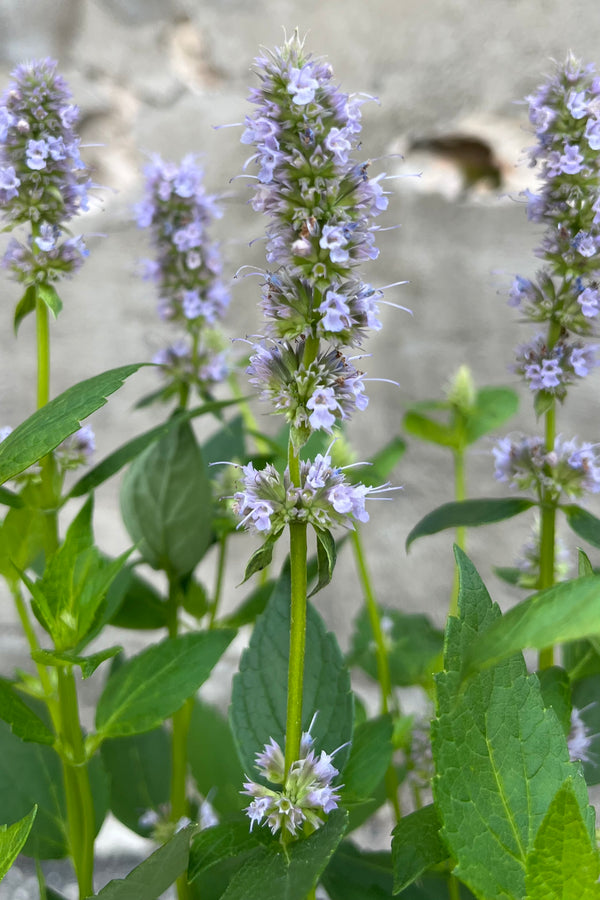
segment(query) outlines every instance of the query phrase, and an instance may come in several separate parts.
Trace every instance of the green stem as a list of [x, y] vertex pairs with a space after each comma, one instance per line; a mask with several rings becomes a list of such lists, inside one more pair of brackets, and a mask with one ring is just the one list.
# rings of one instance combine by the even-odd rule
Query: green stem
[[[190, 722], [193, 708], [193, 698], [189, 698], [181, 709], [172, 716], [172, 729], [171, 746], [172, 764], [170, 794], [170, 817], [172, 822], [177, 823], [181, 818], [189, 816], [189, 803], [187, 797], [187, 745]], [[173, 638], [177, 637], [179, 624], [178, 619], [180, 595], [180, 585], [176, 578], [169, 576], [169, 586], [168, 609], [169, 621], [168, 625], [169, 637]], [[191, 900], [191, 894], [186, 872], [176, 879], [177, 900]]]
[[302, 711], [307, 599], [307, 523], [290, 523], [291, 601], [290, 642], [288, 677], [285, 757], [285, 771], [288, 772], [292, 763], [299, 758], [302, 729]]
[[60, 736], [63, 749], [62, 759], [67, 807], [69, 842], [78, 884], [80, 900], [84, 900], [94, 893], [93, 882], [95, 822], [94, 806], [92, 797], [83, 736], [79, 718], [79, 712], [75, 680], [71, 667], [57, 667], [60, 717]]
[[213, 600], [210, 612], [209, 625], [209, 629], [213, 629], [222, 593], [225, 570], [227, 543], [227, 538], [224, 534], [220, 539], [219, 544], [219, 552], [217, 565], [216, 580]]
[[[36, 667], [44, 695], [44, 700], [49, 711], [56, 733], [59, 733], [60, 712], [56, 700], [54, 688], [48, 670], [41, 663], [36, 663]], [[27, 608], [17, 584], [11, 584], [11, 590], [19, 618], [31, 652], [32, 653], [40, 648], [32, 625], [29, 619]]]
[[[455, 497], [455, 501], [462, 501], [466, 499], [465, 458], [463, 447], [454, 451], [454, 475]], [[456, 616], [458, 611], [459, 577], [458, 567], [455, 565], [453, 587], [449, 611], [449, 615]], [[461, 550], [465, 551], [466, 547], [466, 528], [463, 526], [456, 528], [456, 544]]]
[[[540, 570], [539, 587], [541, 590], [551, 587], [554, 583], [555, 559], [556, 499], [548, 490], [542, 490], [540, 536]], [[553, 452], [556, 434], [556, 407], [554, 402], [545, 414], [545, 447], [547, 453]], [[550, 646], [541, 650], [539, 656], [539, 669], [550, 668], [554, 663], [554, 647]], [[548, 339], [548, 344], [550, 348], [556, 343], [560, 333], [560, 327], [551, 322]]]
[[39, 297], [36, 302], [36, 324], [37, 346], [37, 409], [48, 403], [50, 394], [50, 350], [49, 327], [49, 313], [46, 305]]
[[449, 895], [450, 900], [460, 900], [460, 884], [457, 878], [452, 874], [450, 874], [448, 883]]

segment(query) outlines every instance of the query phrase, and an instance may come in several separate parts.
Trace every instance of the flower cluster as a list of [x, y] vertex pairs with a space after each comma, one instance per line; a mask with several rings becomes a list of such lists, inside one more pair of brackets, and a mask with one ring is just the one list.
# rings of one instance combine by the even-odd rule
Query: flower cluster
[[256, 824], [266, 824], [273, 834], [286, 830], [295, 837], [306, 823], [313, 829], [317, 829], [324, 823], [326, 815], [337, 808], [340, 796], [337, 792], [341, 786], [332, 786], [332, 782], [339, 773], [332, 763], [337, 750], [330, 754], [323, 751], [318, 756], [313, 748], [314, 740], [309, 731], [303, 733], [300, 748], [300, 758], [292, 764], [286, 775], [284, 757], [280, 746], [272, 737], [264, 750], [256, 755], [256, 765], [262, 777], [273, 785], [280, 785], [282, 790], [273, 790], [260, 783], [249, 780], [244, 783], [242, 793], [254, 798], [245, 811], [251, 820], [250, 829]]
[[87, 168], [80, 155], [80, 141], [75, 131], [79, 115], [78, 107], [71, 102], [71, 94], [63, 78], [57, 73], [55, 61], [48, 59], [20, 65], [13, 73], [11, 81], [0, 102], [0, 209], [10, 228], [23, 223], [30, 223], [31, 232], [25, 244], [12, 239], [3, 262], [18, 280], [29, 283], [50, 282], [71, 274], [79, 267], [87, 253], [82, 238], [71, 238], [61, 241], [64, 223], [88, 207], [88, 192], [92, 185]]
[[517, 349], [517, 362], [514, 370], [525, 378], [531, 391], [549, 393], [561, 401], [565, 398], [568, 386], [587, 375], [598, 363], [596, 356], [599, 346], [590, 344], [586, 345], [580, 340], [570, 341], [562, 337], [550, 348], [544, 335], [538, 335], [531, 343], [520, 345]]
[[351, 159], [361, 127], [361, 105], [367, 98], [342, 94], [332, 81], [333, 73], [328, 63], [305, 56], [302, 42], [296, 36], [280, 48], [257, 60], [257, 70], [262, 85], [249, 96], [258, 109], [246, 119], [242, 141], [255, 147], [251, 160], [258, 165], [258, 183], [252, 203], [254, 209], [265, 212], [272, 220], [267, 229], [267, 261], [284, 269], [284, 283], [280, 286], [280, 271], [267, 275], [263, 309], [272, 320], [274, 334], [287, 340], [307, 331], [341, 343], [360, 343], [365, 327], [382, 327], [376, 318], [375, 292], [353, 277], [353, 268], [362, 261], [376, 258], [378, 251], [374, 245], [374, 227], [369, 220], [387, 208], [388, 202], [381, 185], [382, 176], [368, 178], [366, 164], [360, 164]]
[[258, 388], [260, 398], [271, 403], [275, 411], [284, 413], [291, 427], [292, 440], [296, 446], [301, 446], [308, 438], [312, 430], [322, 429], [331, 435], [334, 424], [350, 417], [355, 409], [364, 410], [368, 404], [361, 373], [334, 347], [320, 353], [308, 366], [303, 363], [305, 342], [301, 340], [293, 344], [284, 341], [254, 345], [248, 370], [250, 383]]
[[[539, 587], [539, 579], [541, 556], [541, 531], [540, 518], [535, 518], [530, 537], [521, 548], [520, 555], [516, 562], [516, 566], [519, 572], [517, 583], [522, 588], [534, 590]], [[558, 582], [567, 580], [571, 566], [571, 557], [568, 549], [560, 537], [556, 537], [554, 555], [554, 581]]]
[[156, 283], [159, 295], [158, 312], [163, 320], [176, 323], [185, 329], [186, 337], [156, 355], [154, 362], [163, 367], [163, 372], [175, 386], [194, 384], [202, 394], [208, 393], [210, 385], [222, 380], [227, 374], [222, 338], [215, 327], [223, 317], [229, 305], [229, 291], [221, 279], [222, 267], [218, 245], [208, 237], [210, 225], [221, 213], [215, 197], [206, 193], [203, 183], [203, 172], [194, 156], [187, 155], [179, 165], [164, 160], [154, 154], [145, 169], [145, 197], [136, 207], [138, 227], [149, 228], [155, 257], [143, 262], [143, 275]]
[[553, 450], [547, 451], [543, 438], [519, 436], [515, 438], [507, 437], [500, 439], [492, 451], [495, 459], [495, 476], [499, 481], [508, 483], [510, 487], [522, 490], [534, 489], [541, 499], [542, 495], [556, 499], [562, 492], [569, 497], [580, 497], [586, 492], [600, 492], [600, 458], [597, 447], [588, 443], [578, 444], [575, 439], [565, 440], [560, 435], [555, 438]]
[[241, 467], [243, 474], [243, 489], [235, 493], [233, 508], [241, 520], [240, 525], [264, 536], [272, 534], [278, 535], [289, 522], [306, 522], [318, 529], [328, 529], [335, 524], [352, 529], [355, 521], [366, 522], [370, 518], [364, 506], [368, 496], [389, 489], [388, 484], [375, 488], [348, 482], [341, 468], [332, 467], [330, 455], [318, 454], [313, 463], [309, 460], [300, 462], [300, 485], [291, 484], [288, 470], [281, 476], [274, 466], [269, 464], [262, 470], [255, 470], [252, 462]]

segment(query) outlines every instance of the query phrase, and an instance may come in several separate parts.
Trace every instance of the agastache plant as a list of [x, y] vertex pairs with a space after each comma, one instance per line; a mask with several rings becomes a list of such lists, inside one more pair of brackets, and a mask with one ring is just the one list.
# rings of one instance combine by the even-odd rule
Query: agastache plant
[[[541, 507], [540, 562], [540, 588], [554, 584], [555, 514], [561, 492], [571, 498], [600, 490], [600, 468], [596, 447], [588, 443], [581, 444], [556, 434], [556, 402], [564, 402], [569, 388], [588, 375], [598, 365], [596, 344], [586, 344], [583, 339], [593, 334], [599, 312], [600, 244], [600, 79], [570, 55], [562, 66], [528, 98], [529, 114], [538, 142], [528, 151], [532, 165], [539, 165], [541, 185], [537, 194], [527, 192], [528, 219], [547, 227], [536, 254], [545, 265], [533, 281], [517, 275], [510, 292], [509, 303], [535, 324], [546, 323], [547, 330], [517, 349], [516, 371], [524, 378], [534, 398], [535, 412], [545, 417], [545, 437], [528, 438], [520, 436], [503, 439], [494, 450], [497, 478], [515, 487], [534, 489]], [[553, 660], [551, 647], [541, 658], [548, 664]]]
[[[330, 577], [336, 548], [329, 529], [336, 524], [352, 529], [355, 522], [368, 521], [365, 499], [382, 489], [349, 482], [341, 468], [334, 467], [329, 450], [312, 460], [300, 460], [300, 449], [314, 431], [331, 433], [334, 425], [348, 420], [355, 409], [364, 409], [368, 402], [361, 373], [342, 352], [342, 346], [361, 344], [368, 328], [380, 329], [377, 304], [382, 294], [356, 277], [356, 265], [377, 256], [372, 218], [388, 207], [380, 177], [368, 178], [366, 165], [352, 159], [360, 129], [362, 97], [344, 94], [335, 86], [331, 66], [322, 60], [309, 57], [297, 33], [280, 48], [257, 59], [255, 68], [262, 84], [249, 95], [256, 111], [246, 118], [242, 141], [255, 149], [247, 163], [259, 166], [252, 206], [271, 218], [267, 230], [267, 261], [273, 268], [266, 272], [261, 306], [267, 319], [264, 340], [254, 346], [248, 371], [259, 394], [284, 415], [290, 426], [288, 465], [282, 477], [273, 465], [257, 471], [251, 463], [243, 467], [243, 481], [233, 503], [243, 526], [266, 537], [266, 544], [249, 563], [248, 573], [268, 563], [274, 541], [289, 527], [291, 572], [291, 619], [285, 757], [279, 781], [288, 795], [298, 772], [308, 764], [300, 752], [307, 595], [307, 524], [316, 532], [319, 559]], [[249, 812], [253, 821], [273, 813], [265, 795], [259, 794]], [[286, 827], [295, 835], [299, 817]]]
[[143, 272], [145, 277], [155, 282], [159, 296], [158, 312], [161, 319], [176, 324], [185, 331], [185, 336], [157, 353], [153, 361], [160, 365], [169, 384], [160, 395], [163, 400], [177, 393], [184, 407], [192, 387], [203, 397], [210, 396], [215, 385], [226, 378], [228, 370], [223, 343], [218, 327], [229, 305], [229, 292], [222, 279], [222, 263], [218, 246], [209, 233], [211, 223], [222, 214], [216, 197], [207, 193], [203, 181], [203, 171], [194, 155], [187, 155], [179, 165], [165, 161], [155, 153], [145, 168], [145, 196], [136, 209], [138, 226], [149, 229], [155, 256], [144, 261]]

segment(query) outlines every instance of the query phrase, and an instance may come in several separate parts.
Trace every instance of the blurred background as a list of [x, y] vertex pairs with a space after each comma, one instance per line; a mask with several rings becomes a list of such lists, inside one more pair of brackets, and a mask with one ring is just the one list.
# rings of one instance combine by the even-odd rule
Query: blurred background
[[[110, 367], [148, 359], [171, 337], [157, 317], [153, 287], [138, 276], [138, 261], [149, 253], [146, 238], [134, 225], [132, 207], [142, 196], [142, 167], [148, 152], [177, 160], [187, 152], [202, 154], [208, 189], [224, 197], [224, 218], [217, 224], [229, 277], [243, 264], [265, 265], [261, 237], [266, 222], [249, 207], [247, 182], [236, 179], [249, 152], [238, 140], [242, 129], [214, 127], [241, 122], [250, 109], [245, 97], [256, 81], [250, 66], [260, 47], [277, 45], [297, 26], [313, 53], [327, 56], [343, 89], [377, 97], [363, 107], [362, 157], [374, 160], [371, 171], [389, 173], [390, 208], [378, 224], [402, 227], [379, 234], [380, 259], [364, 274], [375, 286], [406, 279], [410, 283], [388, 292], [387, 298], [411, 309], [413, 315], [383, 306], [383, 328], [366, 344], [368, 375], [396, 380], [400, 385], [370, 384], [370, 406], [348, 429], [359, 458], [366, 458], [400, 431], [404, 410], [418, 400], [441, 396], [448, 379], [463, 362], [471, 366], [477, 385], [513, 385], [521, 391], [521, 412], [511, 427], [536, 431], [530, 398], [509, 369], [515, 345], [534, 335], [505, 303], [513, 276], [534, 274], [539, 227], [527, 223], [521, 190], [535, 187], [535, 174], [523, 161], [523, 151], [531, 142], [524, 99], [570, 50], [587, 62], [600, 62], [600, 21], [595, 0], [491, 0], [483, 4], [468, 0], [186, 0], [0, 0], [0, 85], [5, 85], [14, 66], [27, 58], [56, 57], [82, 112], [83, 156], [93, 166], [98, 200], [72, 227], [87, 235], [90, 257], [77, 277], [60, 288], [65, 308], [52, 327], [52, 394]], [[440, 626], [444, 621], [452, 584], [452, 534], [424, 539], [405, 555], [405, 535], [428, 510], [453, 497], [450, 457], [437, 448], [408, 440], [408, 451], [392, 476], [404, 489], [389, 503], [370, 504], [371, 523], [363, 530], [379, 602], [411, 612], [427, 611]], [[15, 341], [11, 324], [20, 288], [4, 278], [0, 311], [0, 425], [16, 425], [35, 409], [35, 338], [33, 317], [25, 320]], [[128, 438], [160, 421], [166, 409], [132, 410], [138, 397], [157, 387], [157, 373], [147, 369], [133, 377], [90, 421], [96, 432], [98, 460]], [[505, 607], [523, 594], [503, 584], [491, 572], [491, 565], [512, 565], [531, 523], [525, 518], [470, 532], [468, 549], [495, 598]], [[353, 619], [362, 601], [349, 548], [343, 551], [332, 585], [316, 597], [318, 607], [346, 649]], [[591, 442], [600, 439], [596, 375], [574, 390], [559, 418], [559, 431]], [[236, 279], [226, 328], [231, 338], [261, 331], [258, 279]], [[118, 479], [98, 490], [95, 526], [100, 547], [113, 554], [129, 544], [118, 513]], [[470, 452], [468, 478], [471, 496], [503, 496], [506, 488], [494, 482], [490, 440], [483, 439]], [[0, 670], [7, 673], [25, 662], [25, 648], [9, 601], [0, 612]], [[241, 538], [230, 567], [226, 606], [238, 604], [244, 563], [257, 541]], [[268, 430], [278, 424], [257, 406], [261, 424]]]

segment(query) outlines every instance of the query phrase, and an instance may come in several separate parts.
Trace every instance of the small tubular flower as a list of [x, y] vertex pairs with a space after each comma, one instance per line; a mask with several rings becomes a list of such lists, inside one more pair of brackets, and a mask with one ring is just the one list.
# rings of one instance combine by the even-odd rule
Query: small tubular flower
[[596, 356], [599, 346], [590, 344], [586, 345], [581, 341], [569, 341], [565, 338], [560, 338], [550, 349], [543, 335], [538, 335], [531, 343], [520, 345], [517, 349], [517, 361], [514, 371], [523, 376], [527, 382], [531, 391], [539, 392], [544, 391], [555, 396], [560, 400], [564, 400], [568, 386], [589, 374], [592, 369], [599, 364]]
[[495, 462], [495, 477], [499, 481], [508, 483], [511, 488], [532, 489], [541, 497], [543, 491], [557, 499], [561, 493], [573, 498], [581, 497], [587, 492], [600, 492], [600, 459], [596, 446], [589, 443], [578, 444], [575, 439], [565, 440], [560, 435], [555, 438], [553, 451], [548, 452], [541, 437], [507, 437], [500, 439], [492, 451]]

